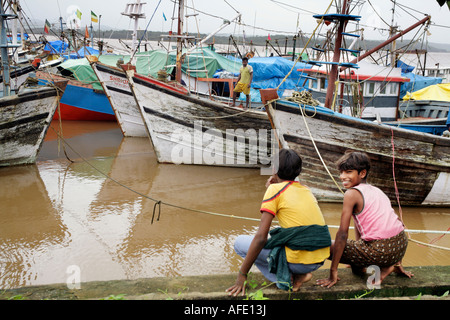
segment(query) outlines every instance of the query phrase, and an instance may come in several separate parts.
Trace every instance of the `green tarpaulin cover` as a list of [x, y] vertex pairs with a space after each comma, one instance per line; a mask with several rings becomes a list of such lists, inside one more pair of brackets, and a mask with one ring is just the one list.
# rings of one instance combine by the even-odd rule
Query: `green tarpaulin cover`
[[[215, 72], [220, 69], [234, 73], [238, 73], [241, 66], [241, 61], [233, 61], [218, 54], [207, 48], [200, 48], [186, 56], [182, 65], [182, 71], [188, 74], [192, 77], [207, 78], [212, 78]], [[169, 75], [173, 70], [176, 60], [176, 54], [167, 52], [162, 50], [152, 50], [154, 51], [143, 52], [136, 54], [136, 69], [139, 74], [149, 75], [157, 78], [157, 72], [163, 69], [165, 69]], [[79, 59], [70, 59], [61, 64], [59, 67], [71, 71], [75, 78], [85, 83], [92, 83], [94, 89], [103, 90], [95, 74], [86, 58]], [[118, 60], [122, 58], [125, 64], [130, 61], [130, 55], [118, 55], [112, 54], [110, 55], [102, 55], [98, 56], [100, 62], [107, 65], [116, 66]]]

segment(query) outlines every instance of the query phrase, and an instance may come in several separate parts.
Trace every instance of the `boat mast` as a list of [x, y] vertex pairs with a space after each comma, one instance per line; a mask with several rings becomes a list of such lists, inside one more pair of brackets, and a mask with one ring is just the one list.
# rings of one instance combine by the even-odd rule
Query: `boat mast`
[[190, 49], [188, 50], [186, 54], [188, 54], [197, 49], [197, 48], [201, 48], [209, 39], [236, 20], [241, 18], [241, 13], [237, 13], [239, 14], [231, 20], [224, 20], [222, 25], [217, 29], [211, 33], [200, 42]]
[[183, 19], [184, 13], [184, 0], [179, 0], [178, 13], [178, 20], [177, 41], [177, 45], [176, 66], [176, 82], [181, 83], [181, 78], [182, 72], [181, 68], [182, 62], [182, 41], [183, 23], [184, 23]]
[[[335, 82], [337, 78], [338, 74], [338, 66], [340, 59], [340, 50], [342, 42], [342, 33], [344, 30], [348, 20], [339, 19], [335, 44], [334, 51], [333, 59], [333, 63], [331, 66], [331, 70], [330, 75], [328, 80], [328, 84], [326, 96], [325, 101], [325, 107], [330, 108], [332, 102], [335, 89]], [[348, 7], [347, 0], [344, 0], [342, 7], [341, 13], [345, 15], [348, 11]]]
[[8, 47], [6, 28], [5, 21], [10, 17], [16, 18], [16, 15], [8, 14], [5, 13], [3, 5], [4, 1], [2, 0], [0, 2], [0, 28], [1, 26], [0, 34], [0, 38], [1, 60], [3, 80], [3, 96], [10, 96], [10, 70], [9, 66]]
[[[345, 20], [339, 20], [339, 24], [338, 28], [337, 33], [334, 51], [333, 62], [329, 76], [327, 92], [325, 102], [325, 107], [330, 108], [332, 102], [335, 89], [335, 83], [339, 73], [347, 69], [347, 66], [338, 66], [340, 58], [340, 50], [342, 42], [342, 32], [344, 31], [345, 25], [348, 22]], [[428, 21], [431, 17], [427, 15], [426, 17], [414, 24], [408, 28], [398, 33], [379, 45], [370, 50], [358, 57], [349, 62], [348, 64], [354, 64], [363, 59], [399, 38], [400, 37], [414, 29], [418, 26], [423, 24]], [[347, 0], [345, 0], [342, 7], [342, 14], [346, 14], [346, 11], [348, 11]]]
[[[396, 40], [392, 41], [391, 46], [390, 63], [392, 67], [396, 67], [396, 52], [395, 54], [396, 48]], [[394, 26], [395, 10], [396, 1], [394, 0], [393, 1], [392, 16], [390, 30], [389, 36], [392, 37], [396, 32], [397, 28], [398, 27]]]
[[[430, 20], [431, 16], [426, 15], [426, 17], [402, 31], [398, 33], [384, 42], [376, 46], [370, 50], [366, 52], [357, 58], [356, 58], [349, 62], [349, 64], [353, 64], [358, 62], [387, 45], [406, 34], [407, 33]], [[344, 70], [348, 68], [345, 66], [341, 66], [339, 72], [345, 71]]]
[[[14, 19], [11, 29], [11, 39], [13, 47], [18, 47], [17, 44], [17, 19]], [[17, 11], [17, 1], [13, 1], [10, 5], [10, 12], [13, 16]], [[13, 60], [16, 64], [18, 61], [18, 50], [14, 50], [13, 53]]]
[[136, 0], [136, 3], [128, 3], [126, 6], [125, 11], [121, 13], [121, 14], [129, 17], [134, 20], [134, 26], [132, 36], [132, 50], [131, 55], [132, 53], [133, 57], [136, 50], [137, 42], [137, 34], [138, 22], [140, 18], [144, 18], [145, 20], [145, 13], [142, 12], [143, 6], [143, 5], [147, 3], [140, 3], [140, 0]]

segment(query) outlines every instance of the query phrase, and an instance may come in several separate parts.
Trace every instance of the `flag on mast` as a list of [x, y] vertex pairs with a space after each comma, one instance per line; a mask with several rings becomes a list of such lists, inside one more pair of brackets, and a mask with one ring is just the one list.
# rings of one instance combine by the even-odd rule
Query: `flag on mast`
[[91, 21], [95, 23], [98, 23], [98, 18], [96, 14], [92, 11], [91, 12]]
[[79, 20], [80, 19], [81, 20], [82, 13], [80, 13], [82, 12], [78, 10], [80, 9], [77, 9], [76, 14]]
[[85, 32], [85, 38], [88, 39], [89, 37], [88, 29], [86, 25]]
[[47, 19], [45, 21], [44, 32], [48, 34], [50, 29], [51, 29], [51, 25]]

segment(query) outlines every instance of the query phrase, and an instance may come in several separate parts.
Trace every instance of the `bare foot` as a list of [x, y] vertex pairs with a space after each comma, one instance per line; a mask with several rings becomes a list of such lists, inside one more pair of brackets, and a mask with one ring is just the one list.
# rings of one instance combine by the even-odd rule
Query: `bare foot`
[[398, 274], [403, 275], [409, 278], [413, 277], [414, 275], [410, 272], [405, 270], [400, 261], [400, 263], [397, 264], [389, 267], [381, 268], [380, 278], [379, 282], [375, 283], [377, 285], [381, 284], [381, 283], [387, 276], [393, 272], [394, 272]]
[[294, 274], [293, 277], [293, 287], [292, 291], [295, 292], [296, 292], [299, 290], [303, 283], [310, 281], [312, 277], [312, 273], [308, 273], [304, 274]]
[[411, 278], [415, 275], [408, 271], [406, 271], [403, 267], [401, 262], [395, 265], [394, 266], [394, 270], [392, 271], [398, 274], [406, 276], [406, 277]]

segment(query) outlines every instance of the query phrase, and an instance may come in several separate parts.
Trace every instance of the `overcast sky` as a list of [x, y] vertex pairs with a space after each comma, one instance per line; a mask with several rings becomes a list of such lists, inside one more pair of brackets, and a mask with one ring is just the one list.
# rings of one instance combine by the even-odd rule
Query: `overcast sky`
[[[197, 16], [192, 16], [186, 19], [185, 25], [190, 33], [208, 33], [217, 29], [225, 19], [231, 20], [237, 15], [237, 11], [242, 14], [242, 21], [245, 25], [231, 24], [220, 33], [231, 34], [238, 36], [247, 35], [294, 34], [299, 30], [306, 33], [311, 33], [317, 24], [312, 15], [325, 12], [331, 0], [276, 0], [185, 0], [187, 15], [195, 13], [192, 7], [199, 11]], [[121, 15], [125, 8], [127, 3], [137, 2], [134, 0], [20, 0], [24, 11], [31, 20], [43, 21], [47, 19], [53, 24], [58, 23], [60, 15], [66, 21], [72, 20], [77, 7], [82, 13], [80, 24], [82, 28], [90, 24], [90, 15], [91, 9], [100, 19], [101, 30], [105, 26], [123, 29], [132, 29], [133, 25], [128, 17]], [[394, 20], [400, 29], [404, 29], [423, 18], [425, 13], [431, 15], [432, 23], [428, 37], [428, 42], [450, 43], [450, 9], [446, 6], [442, 7], [434, 0], [396, 0]], [[389, 25], [392, 21], [394, 0], [359, 0], [351, 3], [362, 3], [354, 8], [353, 14], [362, 16], [360, 23], [366, 39], [387, 39]], [[138, 26], [142, 31], [149, 24], [148, 30], [166, 32], [170, 30], [176, 31], [176, 22], [171, 29], [174, 6], [174, 2], [170, 0], [143, 0], [146, 19], [141, 19]], [[414, 30], [405, 38], [409, 39], [416, 35]], [[98, 31], [98, 23], [93, 23], [94, 28]], [[354, 29], [354, 25], [349, 25], [348, 30]], [[332, 26], [322, 28], [321, 33]], [[335, 12], [336, 8], [332, 7], [330, 13]], [[164, 20], [163, 13], [168, 20]]]

